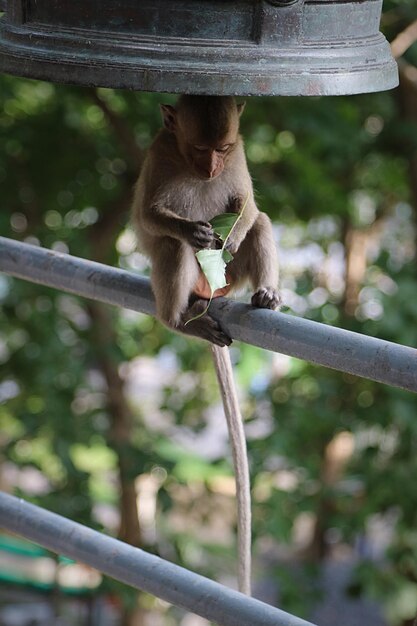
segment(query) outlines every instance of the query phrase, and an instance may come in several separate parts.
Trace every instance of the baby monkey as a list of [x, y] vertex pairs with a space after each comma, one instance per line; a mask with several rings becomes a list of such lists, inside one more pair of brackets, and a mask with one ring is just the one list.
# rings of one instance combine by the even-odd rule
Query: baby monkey
[[214, 344], [211, 348], [229, 430], [235, 468], [238, 517], [238, 571], [239, 591], [251, 595], [251, 517], [249, 472], [244, 431], [234, 381], [229, 352], [225, 347], [232, 342], [208, 312], [200, 316], [206, 309], [210, 294], [195, 255], [197, 250], [217, 247], [219, 243], [210, 222], [215, 216], [227, 212], [242, 213], [228, 239], [228, 248], [234, 257], [227, 266], [226, 276], [232, 290], [249, 280], [254, 290], [252, 306], [274, 309], [281, 303], [278, 293], [278, 260], [269, 218], [257, 209], [239, 130], [239, 121], [244, 105], [237, 105], [232, 97], [181, 96], [176, 106], [161, 105], [164, 126], [151, 145], [136, 186], [133, 207], [133, 218], [140, 246], [152, 261], [151, 281], [158, 318], [172, 329], [208, 340]]
[[225, 212], [243, 212], [229, 238], [227, 247], [234, 257], [227, 267], [227, 277], [231, 289], [235, 289], [247, 281], [251, 282], [254, 292], [251, 302], [256, 307], [275, 309], [281, 304], [278, 292], [278, 259], [270, 219], [256, 207], [251, 179], [248, 171], [242, 138], [239, 134], [239, 121], [244, 105], [236, 103], [233, 97], [203, 96], [181, 96], [175, 106], [161, 105], [164, 127], [155, 138], [144, 162], [135, 190], [133, 209], [133, 220], [141, 249], [152, 259], [151, 282], [155, 298], [158, 319], [174, 330], [205, 339], [219, 346], [230, 345], [231, 340], [209, 313], [193, 319], [205, 310], [210, 294], [201, 289], [201, 271], [194, 253], [202, 248], [213, 248], [219, 245], [210, 222], [213, 217]]

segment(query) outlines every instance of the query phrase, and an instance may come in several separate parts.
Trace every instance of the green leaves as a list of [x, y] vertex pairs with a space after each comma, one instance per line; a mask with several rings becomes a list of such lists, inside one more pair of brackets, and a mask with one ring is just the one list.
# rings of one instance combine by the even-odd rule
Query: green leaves
[[232, 254], [225, 248], [226, 243], [233, 229], [241, 214], [231, 213], [224, 213], [213, 218], [210, 222], [214, 231], [223, 243], [221, 249], [207, 249], [199, 250], [196, 254], [197, 259], [211, 289], [211, 299], [216, 290], [227, 286], [226, 273], [226, 266], [233, 258]]
[[228, 284], [226, 277], [226, 265], [233, 259], [233, 255], [226, 249], [227, 242], [237, 223], [243, 214], [249, 198], [249, 192], [240, 213], [225, 213], [215, 216], [210, 222], [215, 233], [223, 243], [221, 249], [204, 249], [200, 250], [195, 254], [203, 273], [210, 287], [210, 297], [207, 306], [203, 312], [187, 321], [186, 324], [205, 315], [210, 305], [212, 299], [216, 290], [226, 287]]

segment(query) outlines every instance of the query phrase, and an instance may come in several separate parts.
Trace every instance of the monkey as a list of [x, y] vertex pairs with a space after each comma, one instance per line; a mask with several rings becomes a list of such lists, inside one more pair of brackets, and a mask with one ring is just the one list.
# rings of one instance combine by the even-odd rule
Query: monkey
[[135, 189], [133, 205], [133, 221], [141, 249], [151, 258], [151, 283], [156, 302], [157, 318], [174, 330], [205, 339], [219, 346], [230, 345], [231, 340], [208, 313], [194, 320], [206, 307], [207, 302], [194, 289], [201, 279], [199, 266], [195, 254], [197, 250], [216, 246], [216, 237], [209, 221], [216, 215], [226, 212], [240, 212], [246, 202], [245, 208], [226, 246], [234, 257], [227, 267], [227, 275], [233, 291], [249, 280], [254, 290], [251, 302], [254, 307], [276, 309], [280, 303], [278, 288], [278, 259], [270, 221], [266, 214], [259, 211], [255, 202], [253, 188], [246, 161], [242, 137], [239, 133], [239, 119], [244, 107], [231, 97], [209, 96], [182, 96], [175, 107], [165, 104], [161, 105], [164, 128], [156, 137], [147, 154]]
[[228, 96], [180, 96], [175, 106], [161, 104], [163, 127], [152, 143], [143, 164], [134, 192], [132, 219], [140, 248], [151, 259], [151, 285], [155, 297], [157, 317], [170, 329], [209, 341], [212, 345], [212, 353], [231, 440], [237, 487], [238, 521], [239, 589], [250, 596], [251, 522], [249, 474], [243, 425], [235, 388], [228, 346], [232, 340], [207, 310], [207, 302], [212, 296], [199, 267], [195, 254], [197, 250], [215, 248], [219, 244], [209, 220], [224, 212], [241, 213], [227, 241], [227, 248], [234, 258], [227, 265], [228, 287], [215, 293], [214, 298], [236, 288], [249, 281], [254, 291], [250, 302], [255, 307], [277, 309], [281, 302], [278, 287], [278, 261], [271, 223], [266, 214], [258, 210], [246, 161], [243, 140], [239, 132], [239, 121], [245, 105]]

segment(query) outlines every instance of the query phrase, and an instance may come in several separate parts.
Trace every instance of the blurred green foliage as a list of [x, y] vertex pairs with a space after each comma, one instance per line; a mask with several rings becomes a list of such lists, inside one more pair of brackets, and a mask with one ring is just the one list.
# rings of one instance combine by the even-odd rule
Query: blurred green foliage
[[[127, 458], [131, 477], [149, 480], [156, 500], [155, 527], [145, 518], [144, 544], [163, 555], [215, 576], [233, 574], [234, 509], [230, 459], [209, 352], [200, 344], [172, 334], [153, 320], [124, 311], [109, 310], [109, 341], [98, 341], [89, 304], [73, 296], [0, 275], [0, 432], [2, 481], [39, 504], [90, 525], [116, 533], [118, 524], [101, 513], [106, 506], [116, 511], [119, 503], [118, 458]], [[253, 480], [254, 548], [261, 564], [270, 546], [288, 545], [307, 567], [301, 575], [274, 563], [269, 575], [276, 576], [282, 606], [287, 610], [307, 614], [306, 592], [321, 560], [339, 546], [351, 546], [352, 555], [362, 557], [350, 593], [371, 593], [386, 605], [389, 624], [398, 625], [415, 616], [417, 591], [417, 498], [413, 477], [417, 471], [417, 403], [415, 395], [243, 345], [235, 345], [232, 350], [246, 423]], [[241, 126], [260, 207], [274, 219], [280, 249], [283, 295], [291, 313], [397, 342], [417, 346], [416, 198], [412, 194], [413, 161], [417, 153], [417, 124], [405, 116], [400, 94], [396, 91], [345, 98], [255, 98], [248, 100]], [[146, 261], [136, 252], [128, 220], [128, 202], [137, 173], [128, 148], [105, 113], [110, 109], [144, 152], [160, 125], [158, 103], [173, 97], [98, 89], [98, 98], [92, 90], [0, 76], [0, 234], [88, 258], [98, 258], [97, 242], [105, 231], [106, 247], [99, 250], [100, 261], [146, 273]], [[124, 447], [115, 440], [108, 386], [102, 370], [103, 353], [119, 373], [134, 416], [129, 444]], [[346, 310], [346, 261], [351, 233], [364, 235], [366, 268], [361, 277], [354, 311]], [[383, 25], [390, 39], [417, 16], [415, 1], [386, 1]], [[377, 521], [390, 535], [384, 542], [374, 535]], [[417, 63], [416, 43], [405, 54], [409, 63]]]

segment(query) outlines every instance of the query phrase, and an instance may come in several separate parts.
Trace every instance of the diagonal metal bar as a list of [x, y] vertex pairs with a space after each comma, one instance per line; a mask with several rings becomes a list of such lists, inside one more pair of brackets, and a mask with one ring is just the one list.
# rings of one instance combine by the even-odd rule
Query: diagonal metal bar
[[[256, 308], [220, 297], [210, 305], [211, 314], [216, 317], [231, 337], [266, 349], [282, 353], [345, 372], [412, 391], [417, 393], [417, 350], [412, 348], [293, 316]], [[68, 255], [0, 237], [0, 270], [8, 274], [65, 291], [148, 314], [155, 315], [155, 307], [149, 281], [132, 273]]]
[[215, 622], [221, 626], [315, 626], [310, 623], [264, 603], [232, 590], [208, 579], [153, 555], [98, 532], [10, 495], [0, 492], [0, 527], [21, 535], [30, 539], [52, 551], [85, 563], [124, 583], [157, 596], [169, 602]]

